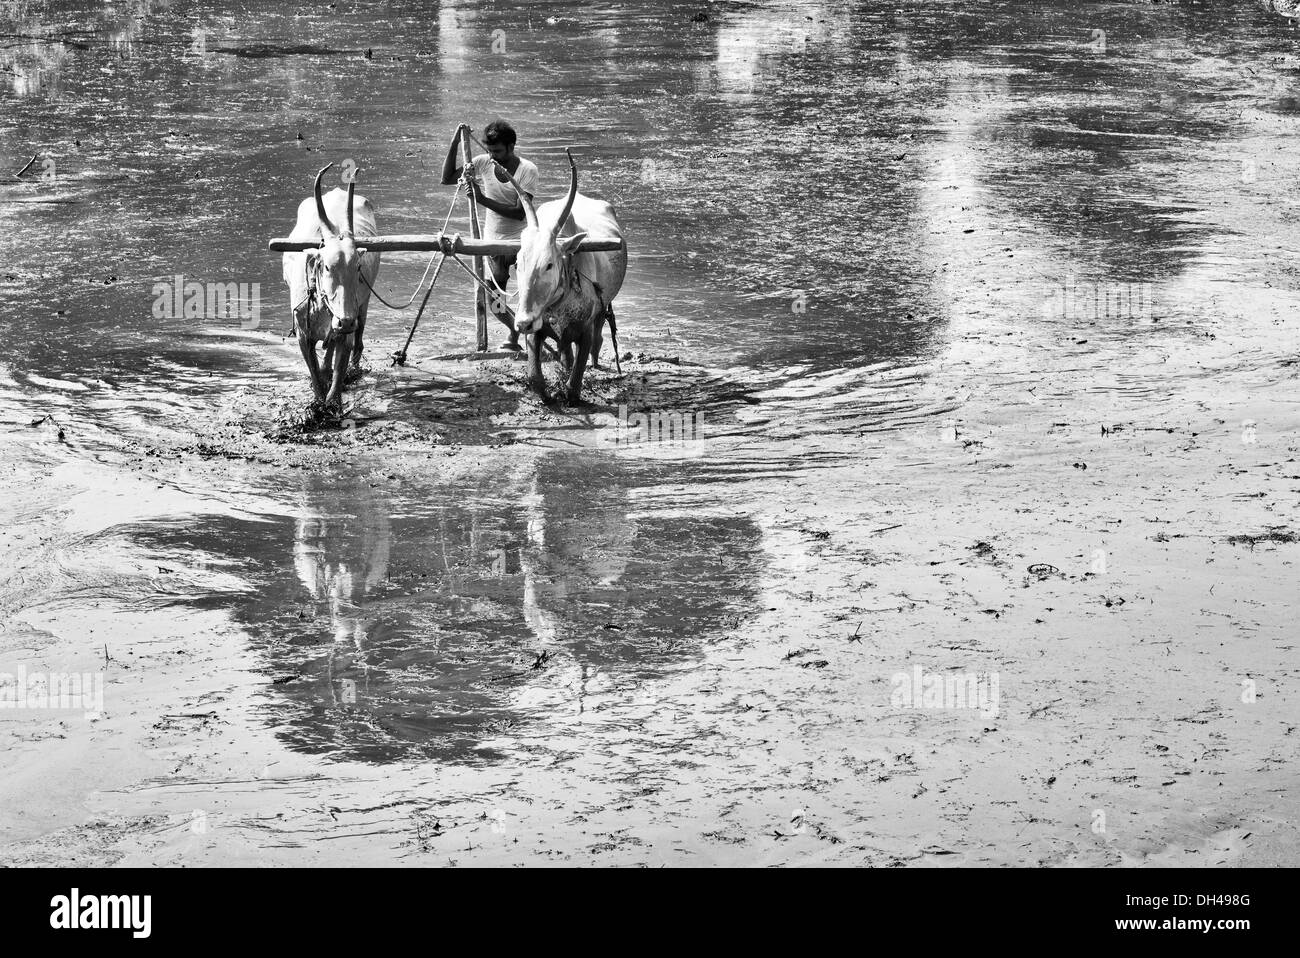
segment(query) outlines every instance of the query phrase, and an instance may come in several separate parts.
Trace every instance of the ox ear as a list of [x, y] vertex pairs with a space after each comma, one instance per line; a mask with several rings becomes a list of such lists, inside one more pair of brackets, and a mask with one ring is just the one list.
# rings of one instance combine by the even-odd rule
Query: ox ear
[[322, 262], [319, 250], [307, 250], [305, 253], [305, 270], [310, 283], [315, 285], [320, 275]]
[[559, 238], [558, 244], [563, 252], [567, 254], [575, 253], [580, 243], [587, 237], [588, 233], [584, 231], [570, 236]]

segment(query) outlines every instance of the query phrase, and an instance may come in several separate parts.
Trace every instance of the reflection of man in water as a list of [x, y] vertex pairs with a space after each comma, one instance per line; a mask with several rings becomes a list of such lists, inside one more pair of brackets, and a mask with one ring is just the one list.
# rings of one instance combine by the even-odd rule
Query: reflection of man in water
[[[484, 129], [484, 144], [489, 152], [472, 157], [466, 177], [477, 203], [486, 210], [483, 227], [483, 238], [518, 240], [526, 222], [523, 206], [514, 188], [494, 164], [501, 163], [510, 173], [531, 201], [539, 180], [538, 168], [532, 162], [515, 154], [516, 132], [507, 121], [497, 119]], [[441, 183], [449, 186], [462, 175], [463, 169], [456, 165], [460, 152], [460, 138], [470, 132], [469, 126], [462, 124], [457, 128], [444, 162]], [[508, 281], [510, 267], [515, 264], [517, 255], [487, 257], [488, 264], [497, 286], [504, 292]], [[505, 315], [496, 315], [511, 330], [503, 348], [519, 351], [518, 334]]]

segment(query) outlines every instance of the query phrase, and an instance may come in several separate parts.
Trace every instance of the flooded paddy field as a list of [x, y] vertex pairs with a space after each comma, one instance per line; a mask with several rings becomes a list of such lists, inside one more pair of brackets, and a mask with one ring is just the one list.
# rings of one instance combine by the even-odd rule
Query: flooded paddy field
[[[9, 864], [484, 864], [1247, 865], [1300, 863], [1296, 602], [1300, 425], [1295, 139], [1300, 118], [1300, 34], [1263, 2], [1033, 4], [1029, 2], [347, 2], [316, 8], [249, 3], [0, 3], [0, 683], [10, 703], [38, 677], [77, 674], [101, 697], [80, 708], [0, 707], [0, 861]], [[268, 239], [286, 235], [319, 167], [351, 161], [384, 233], [436, 232], [453, 195], [438, 179], [452, 131], [508, 118], [541, 174], [540, 200], [563, 195], [572, 147], [584, 191], [612, 202], [629, 240], [629, 274], [617, 301], [621, 366], [589, 371], [580, 406], [545, 405], [525, 387], [524, 363], [499, 350], [475, 354], [469, 278], [445, 268], [403, 366], [390, 365], [414, 314], [371, 303], [363, 374], [331, 428], [301, 428], [311, 389], [289, 326], [289, 295]], [[175, 294], [187, 284], [237, 284], [236, 315], [186, 316]], [[377, 291], [404, 303], [429, 259], [385, 253]], [[647, 440], [635, 416], [674, 422], [672, 437]], [[462, 203], [450, 228], [469, 233]]]

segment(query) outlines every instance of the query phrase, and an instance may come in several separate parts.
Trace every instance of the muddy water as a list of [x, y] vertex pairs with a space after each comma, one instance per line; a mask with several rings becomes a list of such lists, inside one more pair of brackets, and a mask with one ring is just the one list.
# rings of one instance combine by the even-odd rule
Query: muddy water
[[[1048, 5], [974, 0], [964, 4], [832, 3], [713, 4], [675, 3], [601, 4], [340, 3], [332, 11], [249, 1], [216, 13], [197, 3], [0, 3], [0, 166], [26, 175], [0, 183], [0, 396], [4, 455], [34, 474], [63, 476], [47, 508], [80, 517], [81, 537], [59, 576], [30, 569], [10, 581], [9, 612], [92, 600], [149, 612], [183, 629], [187, 614], [218, 613], [252, 658], [262, 707], [244, 718], [296, 751], [364, 762], [497, 760], [492, 740], [559, 707], [544, 677], [565, 669], [580, 697], [587, 681], [642, 683], [701, 664], [708, 649], [753, 617], [772, 556], [756, 506], [736, 490], [755, 475], [798, 476], [862, 451], [870, 438], [945, 425], [981, 382], [934, 379], [933, 362], [984, 353], [981, 326], [1077, 351], [1048, 378], [1032, 355], [994, 370], [1028, 390], [1156, 397], [1207, 379], [1199, 364], [1173, 362], [1152, 373], [1150, 350], [1172, 355], [1201, 335], [1207, 303], [1237, 316], [1245, 343], [1271, 343], [1280, 333], [1271, 316], [1241, 311], [1228, 284], [1292, 275], [1293, 238], [1267, 219], [1287, 204], [1295, 163], [1284, 149], [1299, 105], [1293, 33], [1256, 3]], [[386, 365], [412, 315], [373, 305], [368, 330], [370, 373], [351, 393], [351, 431], [322, 437], [284, 432], [281, 414], [308, 393], [297, 352], [285, 339], [287, 295], [266, 239], [285, 234], [318, 166], [354, 161], [385, 233], [436, 230], [451, 198], [436, 178], [448, 135], [461, 120], [480, 128], [495, 114], [512, 119], [550, 197], [564, 188], [563, 147], [579, 157], [584, 189], [613, 201], [628, 232], [632, 265], [618, 305], [626, 376], [593, 374], [590, 407], [557, 415], [525, 396], [517, 365], [440, 359], [472, 349], [466, 277], [448, 267], [404, 370]], [[611, 449], [606, 439], [618, 405], [704, 417], [704, 441], [687, 449]], [[259, 317], [169, 317], [154, 286], [183, 280], [257, 285]], [[379, 289], [404, 301], [425, 264], [417, 255], [386, 258]], [[28, 618], [9, 646], [49, 640]], [[76, 491], [80, 474], [96, 476], [92, 497]], [[766, 444], [794, 440], [774, 462]]]

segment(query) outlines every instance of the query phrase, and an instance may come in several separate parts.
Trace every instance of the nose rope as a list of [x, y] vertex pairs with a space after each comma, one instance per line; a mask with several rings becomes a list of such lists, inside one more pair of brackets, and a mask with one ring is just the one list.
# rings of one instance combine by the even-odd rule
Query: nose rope
[[[491, 292], [486, 283], [469, 268], [454, 252], [451, 257], [457, 264], [463, 270], [479, 285], [487, 292]], [[558, 354], [543, 342], [542, 346], [544, 353], [553, 359], [558, 359]], [[503, 303], [502, 307], [510, 317], [512, 328], [516, 319], [514, 311], [508, 306]]]
[[[318, 285], [312, 281], [311, 274], [306, 272], [307, 288], [303, 298], [291, 306], [291, 315], [292, 325], [289, 335], [295, 335], [298, 330], [297, 318], [298, 310], [305, 304], [313, 304], [320, 298]], [[332, 305], [327, 299], [323, 301], [332, 318], [339, 319], [332, 309]], [[313, 308], [309, 305], [309, 312], [314, 312]]]
[[[370, 283], [362, 270], [360, 274], [363, 281], [372, 294], [385, 306], [394, 310], [401, 310], [409, 307], [420, 292], [435, 260], [438, 260], [438, 268], [433, 277], [430, 288], [435, 284], [445, 259], [445, 254], [438, 250], [430, 259], [420, 280], [407, 303], [400, 306], [396, 306], [387, 302]], [[456, 206], [456, 197], [453, 197], [452, 203], [448, 210], [441, 232], [445, 235], [446, 230]]]
[[333, 319], [341, 323], [346, 323], [347, 319], [334, 311], [332, 301], [328, 298], [319, 295], [319, 290], [313, 286], [312, 292], [316, 294], [313, 298], [318, 298], [323, 302], [331, 317]]
[[490, 269], [486, 271], [493, 286], [502, 298], [518, 296], [518, 290], [512, 292], [508, 292], [497, 283], [494, 272]]
[[[358, 272], [362, 280], [370, 291], [384, 306], [396, 311], [400, 311], [410, 306], [421, 291], [433, 265], [443, 254], [439, 251], [432, 256], [411, 296], [406, 304], [397, 305], [390, 303], [373, 287], [363, 271]], [[434, 272], [433, 282], [435, 284], [443, 262], [438, 261], [438, 270]]]
[[[433, 277], [430, 288], [435, 284], [445, 259], [445, 254], [439, 251], [434, 253], [426, 267], [420, 280], [407, 303], [400, 306], [396, 306], [387, 302], [371, 285], [363, 270], [360, 274], [363, 281], [372, 294], [385, 306], [394, 310], [401, 310], [409, 307], [420, 292], [435, 260], [438, 260], [438, 268]], [[445, 235], [447, 227], [454, 212], [457, 198], [453, 197], [452, 203], [448, 210], [441, 232]], [[364, 246], [364, 242], [358, 244]]]
[[[490, 294], [494, 291], [488, 287], [487, 283], [463, 262], [457, 255], [453, 253], [452, 258], [462, 270], [464, 270], [479, 285]], [[515, 318], [515, 313], [509, 306], [502, 303], [502, 307], [508, 314], [513, 322]]]
[[[412, 341], [446, 259], [446, 250], [440, 250], [435, 256], [441, 255], [437, 269], [425, 292], [425, 294], [410, 326], [403, 346], [391, 355], [391, 366], [406, 365], [407, 352]], [[445, 236], [448, 225], [457, 205], [459, 194], [458, 190], [452, 197], [442, 229], [442, 235]], [[375, 292], [376, 297], [383, 301], [379, 294]], [[418, 285], [415, 293], [419, 292]], [[426, 276], [428, 271], [426, 266]]]

